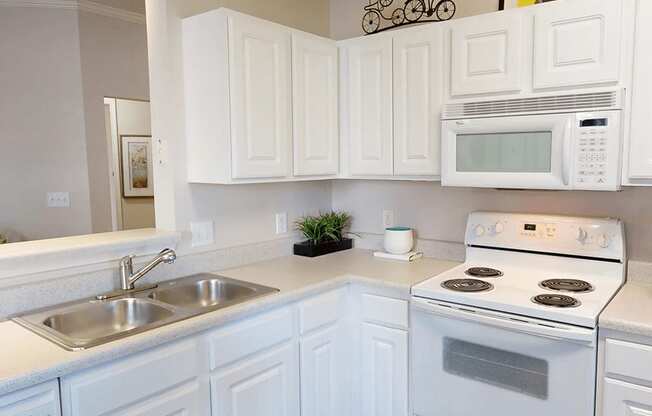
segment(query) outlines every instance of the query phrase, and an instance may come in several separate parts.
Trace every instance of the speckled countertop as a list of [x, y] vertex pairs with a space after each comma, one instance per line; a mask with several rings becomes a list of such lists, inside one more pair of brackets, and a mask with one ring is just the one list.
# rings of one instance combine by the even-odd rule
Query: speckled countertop
[[652, 337], [652, 284], [638, 281], [631, 281], [626, 284], [623, 287], [601, 314], [599, 321], [599, 327], [602, 329], [608, 329], [634, 335]]
[[145, 350], [173, 340], [198, 333], [276, 307], [352, 282], [404, 290], [408, 293], [411, 286], [455, 266], [460, 263], [424, 258], [410, 264], [373, 258], [371, 251], [355, 249], [312, 259], [294, 256], [285, 257], [218, 272], [224, 276], [279, 288], [278, 293], [206, 314], [83, 351], [69, 352], [10, 321], [0, 322], [0, 395], [62, 376], [137, 352]]

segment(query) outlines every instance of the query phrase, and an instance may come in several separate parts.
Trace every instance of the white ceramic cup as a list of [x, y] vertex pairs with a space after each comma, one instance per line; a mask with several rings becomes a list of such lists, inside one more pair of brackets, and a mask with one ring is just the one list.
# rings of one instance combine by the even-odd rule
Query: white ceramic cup
[[391, 254], [397, 254], [397, 255], [409, 253], [412, 249], [414, 244], [413, 237], [413, 229], [406, 227], [390, 227], [385, 229], [384, 244], [385, 251]]

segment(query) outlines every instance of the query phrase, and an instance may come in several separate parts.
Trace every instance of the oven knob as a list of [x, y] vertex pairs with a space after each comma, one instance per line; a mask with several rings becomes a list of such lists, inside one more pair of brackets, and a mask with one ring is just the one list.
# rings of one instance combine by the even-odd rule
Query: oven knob
[[499, 222], [498, 222], [494, 224], [493, 229], [494, 234], [500, 234], [504, 231], [504, 227], [503, 223]]
[[586, 244], [585, 243], [588, 237], [588, 234], [586, 230], [580, 227], [578, 227], [576, 239], [582, 244]]
[[476, 237], [480, 237], [484, 235], [485, 234], [485, 230], [484, 226], [480, 225], [476, 225], [474, 229], [474, 233]]
[[603, 234], [599, 236], [597, 241], [599, 246], [602, 248], [608, 248], [610, 244], [610, 241], [608, 236], [604, 234]]

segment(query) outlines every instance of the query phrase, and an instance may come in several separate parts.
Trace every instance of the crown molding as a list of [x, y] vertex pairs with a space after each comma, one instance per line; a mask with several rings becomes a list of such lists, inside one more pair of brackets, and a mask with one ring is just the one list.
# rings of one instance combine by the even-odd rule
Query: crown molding
[[145, 15], [109, 6], [88, 0], [0, 0], [0, 7], [32, 7], [49, 8], [73, 10], [81, 11], [109, 17], [137, 24], [145, 24], [146, 20]]

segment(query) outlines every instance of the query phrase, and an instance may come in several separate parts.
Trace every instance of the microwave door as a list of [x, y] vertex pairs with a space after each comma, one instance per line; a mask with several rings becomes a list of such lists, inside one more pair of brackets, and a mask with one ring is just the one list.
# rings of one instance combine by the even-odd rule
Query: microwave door
[[566, 115], [546, 115], [544, 116], [529, 116], [457, 120], [447, 120], [443, 122], [442, 165], [442, 185], [447, 186], [467, 186], [474, 187], [540, 189], [569, 189], [571, 181], [572, 118]]

